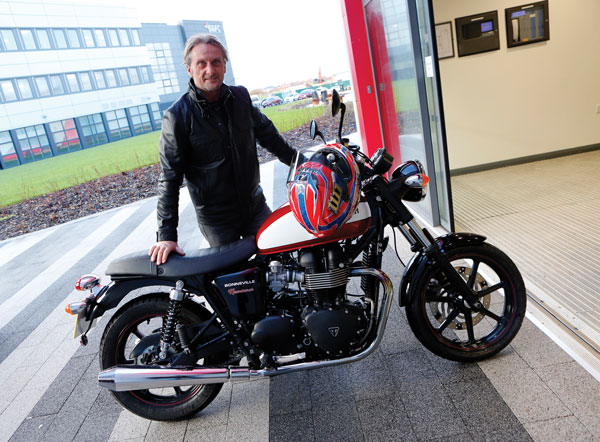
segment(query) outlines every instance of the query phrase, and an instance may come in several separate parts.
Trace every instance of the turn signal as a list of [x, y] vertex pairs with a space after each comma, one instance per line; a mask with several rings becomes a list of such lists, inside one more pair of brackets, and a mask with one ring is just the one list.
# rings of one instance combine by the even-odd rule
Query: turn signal
[[85, 310], [86, 306], [86, 302], [76, 302], [74, 303], [68, 304], [65, 308], [65, 310], [68, 314], [75, 315]]
[[422, 187], [425, 188], [429, 182], [430, 180], [430, 179], [427, 175], [423, 174], [421, 174], [422, 180]]
[[99, 285], [100, 277], [96, 275], [92, 274], [87, 274], [82, 276], [77, 280], [75, 285], [75, 289], [79, 291], [84, 291], [89, 290], [98, 285]]

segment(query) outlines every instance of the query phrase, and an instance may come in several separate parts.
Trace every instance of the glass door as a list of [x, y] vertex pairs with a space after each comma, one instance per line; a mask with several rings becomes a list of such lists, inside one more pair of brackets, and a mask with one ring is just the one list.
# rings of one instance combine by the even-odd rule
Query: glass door
[[423, 163], [431, 179], [427, 199], [410, 206], [433, 225], [441, 225], [451, 231], [453, 226], [444, 138], [443, 117], [441, 113], [435, 60], [431, 44], [431, 23], [424, 11], [431, 11], [426, 0], [372, 0], [363, 2], [376, 85], [376, 91], [385, 147], [395, 158], [395, 164], [415, 158]]

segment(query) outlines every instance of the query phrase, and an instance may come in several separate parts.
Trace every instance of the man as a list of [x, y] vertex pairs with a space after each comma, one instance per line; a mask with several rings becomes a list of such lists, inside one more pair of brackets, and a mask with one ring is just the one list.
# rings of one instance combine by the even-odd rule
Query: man
[[227, 86], [223, 83], [228, 55], [226, 48], [212, 35], [196, 35], [187, 41], [184, 51], [184, 60], [191, 78], [188, 91], [168, 109], [163, 117], [159, 151], [161, 169], [157, 210], [158, 223], [157, 242], [149, 251], [150, 259], [159, 265], [165, 262], [171, 252], [185, 254], [177, 243], [178, 207], [179, 190], [184, 178], [195, 207], [199, 228], [212, 247], [232, 242], [244, 236], [254, 235], [271, 212], [267, 205], [259, 183], [259, 167], [256, 149], [256, 140], [288, 166], [295, 151], [287, 144], [269, 119], [253, 106], [248, 91], [242, 87]]

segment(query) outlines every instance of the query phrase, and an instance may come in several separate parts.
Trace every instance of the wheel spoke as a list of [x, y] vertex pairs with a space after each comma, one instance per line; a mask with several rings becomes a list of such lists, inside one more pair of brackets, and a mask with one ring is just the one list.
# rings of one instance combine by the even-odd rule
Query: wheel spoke
[[503, 321], [503, 318], [488, 310], [484, 308], [482, 308], [478, 310], [485, 315], [493, 319], [497, 322], [499, 323]]
[[481, 261], [477, 261], [473, 260], [473, 265], [470, 271], [469, 280], [468, 278], [467, 284], [470, 289], [473, 289], [474, 285], [477, 275], [478, 268]]
[[132, 332], [137, 338], [142, 339], [146, 336], [140, 331], [138, 327], [136, 327]]
[[475, 342], [474, 329], [471, 312], [470, 310], [465, 313], [464, 314], [467, 329], [468, 337], [468, 344], [471, 344]]
[[460, 312], [456, 307], [448, 316], [443, 322], [436, 330], [436, 331], [440, 332], [440, 333], [444, 331], [453, 320], [458, 316]]
[[183, 392], [180, 387], [174, 387], [175, 394], [178, 396], [182, 395], [183, 393]]
[[433, 302], [450, 303], [454, 302], [455, 298], [448, 296], [443, 296], [436, 295], [432, 296], [428, 296], [426, 299], [426, 302]]
[[499, 282], [499, 283], [489, 287], [481, 291], [475, 292], [476, 296], [480, 298], [489, 294], [504, 287], [504, 283], [503, 281]]

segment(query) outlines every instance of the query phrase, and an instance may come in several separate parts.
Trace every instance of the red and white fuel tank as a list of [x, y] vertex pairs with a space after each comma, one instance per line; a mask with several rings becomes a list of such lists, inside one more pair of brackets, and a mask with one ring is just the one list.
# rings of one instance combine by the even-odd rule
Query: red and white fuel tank
[[257, 246], [259, 254], [269, 254], [290, 251], [306, 247], [310, 247], [354, 237], [364, 234], [369, 229], [371, 216], [370, 208], [366, 202], [360, 202], [351, 218], [338, 229], [324, 236], [317, 237], [309, 232], [296, 220], [289, 204], [286, 203], [271, 214], [263, 224], [257, 234]]

